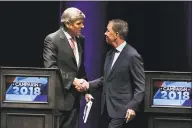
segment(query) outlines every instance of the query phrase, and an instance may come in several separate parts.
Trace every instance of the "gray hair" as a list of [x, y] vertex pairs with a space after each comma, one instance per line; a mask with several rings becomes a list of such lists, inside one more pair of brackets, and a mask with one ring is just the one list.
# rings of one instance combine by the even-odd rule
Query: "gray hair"
[[121, 38], [124, 39], [125, 39], [129, 31], [128, 28], [128, 23], [126, 21], [119, 19], [115, 19], [108, 21], [111, 22], [113, 24], [112, 28], [114, 32], [118, 32]]
[[69, 7], [71, 8], [67, 8], [66, 11], [65, 9], [61, 17], [61, 22], [65, 24], [67, 24], [79, 19], [84, 19], [85, 18], [85, 14], [80, 10], [74, 7]]

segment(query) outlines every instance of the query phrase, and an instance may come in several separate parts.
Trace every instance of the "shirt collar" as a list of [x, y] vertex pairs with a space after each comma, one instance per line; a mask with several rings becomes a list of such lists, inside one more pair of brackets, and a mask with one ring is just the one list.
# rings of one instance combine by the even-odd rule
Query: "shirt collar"
[[125, 46], [126, 45], [126, 41], [125, 41], [115, 49], [120, 52], [121, 52]]

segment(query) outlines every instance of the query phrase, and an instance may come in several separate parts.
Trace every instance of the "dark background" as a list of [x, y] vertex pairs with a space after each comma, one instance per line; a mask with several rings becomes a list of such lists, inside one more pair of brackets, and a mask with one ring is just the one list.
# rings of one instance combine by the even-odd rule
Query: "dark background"
[[[178, 71], [191, 71], [192, 47], [192, 39], [191, 35], [192, 30], [191, 11], [191, 1], [154, 2], [150, 1], [138, 2], [129, 1], [127, 2], [105, 2], [106, 5], [107, 21], [113, 18], [120, 18], [129, 22], [129, 34], [127, 40], [131, 45], [135, 47], [142, 56], [144, 60], [145, 70]], [[53, 2], [0, 2], [0, 52], [0, 65], [5, 66], [14, 66], [37, 67], [42, 67], [42, 56], [43, 42], [46, 35], [58, 29], [60, 16], [60, 2]], [[93, 26], [93, 32], [95, 27]]]
[[116, 18], [120, 18], [125, 20], [129, 22], [129, 26], [130, 30], [128, 38], [128, 42], [135, 47], [142, 56], [144, 60], [145, 70], [153, 70], [158, 71], [156, 70], [169, 71], [191, 71], [191, 52], [188, 50], [191, 50], [191, 37], [192, 33], [189, 38], [188, 35], [192, 32], [191, 19], [191, 2], [176, 1], [168, 2], [155, 2], [146, 1], [142, 2], [109, 2], [107, 8], [107, 13], [108, 19]]
[[[106, 19], [104, 22], [101, 18], [101, 22], [108, 23], [108, 20], [115, 18], [120, 18], [129, 22], [129, 32], [127, 42], [136, 48], [141, 55], [144, 61], [145, 70], [162, 71], [185, 71], [192, 72], [192, 1], [166, 1], [160, 2], [156, 1], [144, 1], [136, 2], [130, 1], [120, 2], [113, 1], [109, 2], [98, 2], [106, 5]], [[65, 7], [65, 2], [51, 2], [0, 2], [0, 66], [27, 67], [43, 67], [42, 56], [44, 38], [50, 33], [54, 32], [59, 28], [60, 18], [60, 13]], [[147, 117], [145, 113], [142, 113], [136, 120], [137, 128], [141, 127], [146, 128], [147, 124]], [[99, 118], [99, 107], [92, 108], [96, 113], [92, 113], [93, 119]], [[110, 48], [110, 46], [104, 44], [105, 50], [105, 54]], [[93, 127], [93, 122], [97, 125], [97, 120], [93, 120], [92, 123], [87, 125], [89, 128], [89, 125]], [[101, 26], [94, 26], [91, 30], [95, 31], [95, 28]], [[95, 64], [103, 64], [104, 60]], [[100, 52], [100, 49], [96, 49], [96, 52]], [[93, 75], [91, 76], [97, 76], [101, 74]], [[103, 68], [100, 67], [101, 73]], [[102, 34], [106, 31], [104, 27], [104, 32]]]
[[0, 2], [0, 14], [1, 18], [0, 23], [0, 60], [0, 65], [7, 66], [14, 66], [35, 67], [39, 67], [43, 66], [42, 60], [42, 56], [43, 42], [47, 34], [53, 32], [59, 28], [59, 18], [60, 6], [59, 2]]

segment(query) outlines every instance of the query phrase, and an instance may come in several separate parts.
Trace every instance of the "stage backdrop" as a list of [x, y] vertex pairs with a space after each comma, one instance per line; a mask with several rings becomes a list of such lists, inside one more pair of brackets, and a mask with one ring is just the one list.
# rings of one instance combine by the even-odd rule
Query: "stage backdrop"
[[[0, 14], [1, 18], [0, 23], [0, 66], [7, 66], [38, 67], [43, 67], [42, 58], [43, 42], [45, 37], [59, 28], [60, 18], [62, 11], [68, 7], [72, 6], [80, 8], [86, 15], [85, 26], [83, 33], [86, 39], [85, 46], [85, 64], [89, 80], [92, 80], [101, 76], [102, 74], [105, 54], [111, 47], [107, 45], [104, 39], [104, 34], [108, 20], [115, 18], [121, 18], [129, 22], [129, 34], [127, 40], [127, 42], [136, 48], [144, 60], [145, 70], [164, 71], [191, 71], [192, 69], [192, 25], [192, 1], [159, 1], [124, 1], [120, 2], [116, 1], [106, 2], [108, 1], [101, 2], [97, 1], [93, 2], [84, 1], [74, 2], [76, 1], [68, 2], [65, 1], [61, 2], [57, 1], [41, 2], [2, 2], [0, 4]], [[91, 114], [91, 117], [86, 125], [81, 122], [81, 128], [87, 128], [89, 127], [96, 128], [98, 123], [100, 104], [99, 92], [96, 92], [95, 105]], [[136, 123], [138, 128], [148, 126], [141, 123]], [[139, 116], [141, 120], [145, 119], [145, 115], [143, 114]], [[83, 107], [84, 103], [83, 101], [81, 107]]]

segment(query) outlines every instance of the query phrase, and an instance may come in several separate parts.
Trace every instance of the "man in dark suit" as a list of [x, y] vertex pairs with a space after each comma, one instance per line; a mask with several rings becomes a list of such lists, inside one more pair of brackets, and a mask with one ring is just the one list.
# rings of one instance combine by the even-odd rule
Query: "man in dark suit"
[[[61, 17], [61, 27], [55, 32], [50, 34], [45, 38], [44, 45], [43, 56], [44, 62], [44, 66], [50, 68], [58, 68], [60, 71], [60, 76], [62, 83], [62, 87], [58, 90], [63, 90], [63, 95], [59, 96], [59, 92], [55, 95], [58, 96], [57, 102], [60, 98], [61, 99], [59, 104], [61, 104], [64, 106], [59, 108], [60, 109], [59, 128], [78, 128], [79, 123], [80, 103], [80, 91], [84, 91], [88, 88], [85, 84], [81, 84], [83, 83], [83, 79], [86, 79], [86, 75], [84, 63], [84, 57], [83, 53], [84, 43], [84, 38], [81, 34], [81, 31], [83, 27], [84, 29], [84, 24], [83, 24], [85, 17], [84, 13], [78, 9], [73, 7], [66, 9], [63, 13]], [[75, 87], [79, 87], [79, 91], [75, 89]], [[56, 87], [59, 85], [55, 85]]]
[[[144, 96], [145, 84], [145, 79], [143, 63], [141, 56], [138, 53], [133, 47], [126, 43], [125, 38], [128, 32], [128, 23], [122, 20], [118, 19], [113, 20], [109, 21], [105, 34], [107, 43], [111, 45], [114, 48], [107, 53], [104, 68], [104, 76], [98, 79], [89, 82], [89, 88], [90, 90], [102, 87], [101, 108], [102, 119], [102, 124], [99, 128], [122, 128], [126, 127], [128, 122], [135, 116], [138, 109], [139, 105], [142, 101]], [[86, 99], [87, 101], [92, 98], [90, 94], [86, 94]]]

